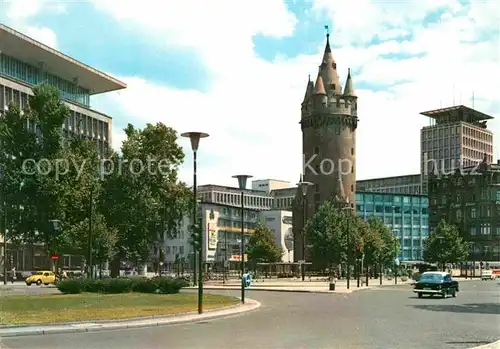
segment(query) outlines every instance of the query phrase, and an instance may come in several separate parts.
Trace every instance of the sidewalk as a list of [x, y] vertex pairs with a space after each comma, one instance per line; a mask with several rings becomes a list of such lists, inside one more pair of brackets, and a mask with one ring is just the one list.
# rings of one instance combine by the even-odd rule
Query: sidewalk
[[115, 320], [58, 324], [46, 325], [10, 326], [0, 327], [0, 338], [5, 337], [12, 337], [33, 335], [87, 332], [109, 330], [148, 327], [194, 322], [239, 314], [246, 312], [255, 310], [262, 305], [257, 301], [247, 298], [244, 305], [240, 304], [227, 307], [220, 309], [208, 310], [201, 314], [193, 312], [167, 316], [160, 316], [122, 320]]

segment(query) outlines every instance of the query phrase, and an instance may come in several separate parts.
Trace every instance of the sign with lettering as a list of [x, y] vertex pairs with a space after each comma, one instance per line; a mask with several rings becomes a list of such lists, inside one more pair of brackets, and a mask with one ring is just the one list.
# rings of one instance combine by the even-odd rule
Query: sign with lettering
[[217, 247], [217, 230], [213, 228], [215, 228], [215, 224], [211, 223], [209, 223], [208, 225], [207, 223], [208, 237], [208, 249], [213, 250], [215, 250]]

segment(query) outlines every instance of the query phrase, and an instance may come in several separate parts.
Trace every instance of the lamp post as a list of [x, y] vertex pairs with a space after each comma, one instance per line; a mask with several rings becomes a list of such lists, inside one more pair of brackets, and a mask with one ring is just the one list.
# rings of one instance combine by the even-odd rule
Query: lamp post
[[302, 199], [303, 205], [303, 216], [302, 239], [302, 254], [303, 262], [301, 265], [301, 273], [302, 281], [306, 280], [305, 279], [305, 273], [306, 251], [306, 232], [305, 230], [307, 218], [307, 193], [308, 187], [314, 185], [313, 183], [305, 181], [300, 182], [296, 184], [301, 188], [303, 200]]
[[[244, 259], [245, 253], [244, 227], [244, 192], [246, 188], [247, 180], [253, 177], [250, 175], [241, 175], [237, 175], [231, 176], [237, 179], [239, 188], [241, 191], [241, 242], [240, 255], [241, 275], [243, 279], [245, 272], [245, 263]], [[241, 286], [241, 302], [245, 304], [245, 284], [242, 279]]]
[[4, 209], [5, 211], [4, 190], [4, 170], [0, 166], [0, 207], [1, 212], [0, 219], [0, 229], [3, 236], [3, 267], [4, 285], [6, 285], [8, 281], [7, 272], [7, 242], [5, 218], [5, 214]]
[[394, 269], [395, 281], [395, 285], [397, 285], [397, 276], [398, 272], [397, 271], [398, 261], [399, 261], [397, 257], [397, 247], [398, 239], [395, 235], [394, 238], [394, 249], [396, 256], [394, 260]]
[[[60, 221], [56, 219], [52, 219], [48, 221], [51, 223], [51, 228], [54, 234], [56, 234], [59, 232], [60, 228]], [[58, 260], [58, 256], [56, 255], [56, 251], [53, 251], [54, 254], [53, 255], [51, 258], [53, 262], [53, 271], [56, 272], [57, 272], [56, 265], [56, 261]]]
[[[350, 268], [351, 264], [351, 257], [352, 251], [351, 247], [350, 220], [350, 215], [348, 220], [347, 218], [347, 221], [347, 252], [347, 286], [346, 284], [347, 289], [350, 289], [350, 282], [351, 272]], [[348, 197], [345, 202], [346, 205], [341, 209], [344, 210], [348, 210], [349, 214], [349, 216], [352, 212], [353, 208], [350, 203]]]
[[193, 279], [196, 280], [196, 246], [199, 249], [198, 264], [199, 273], [198, 278], [198, 312], [200, 315], [203, 311], [203, 245], [203, 238], [200, 230], [203, 229], [197, 223], [198, 219], [197, 200], [197, 152], [201, 138], [206, 138], [210, 135], [206, 133], [198, 132], [186, 132], [181, 134], [182, 137], [189, 138], [191, 143], [191, 147], [193, 152], [193, 225], [193, 240], [199, 240], [197, 241], [193, 241], [194, 250], [193, 273]]
[[471, 262], [470, 268], [469, 267], [469, 263], [467, 263], [467, 266], [465, 274], [465, 278], [467, 279], [468, 269], [471, 269], [473, 272], [471, 272], [470, 278], [472, 279], [475, 273], [472, 273], [475, 271], [475, 267], [473, 254], [474, 250], [474, 242], [472, 241], [468, 241], [470, 242], [467, 242], [469, 253], [470, 258], [469, 262]]

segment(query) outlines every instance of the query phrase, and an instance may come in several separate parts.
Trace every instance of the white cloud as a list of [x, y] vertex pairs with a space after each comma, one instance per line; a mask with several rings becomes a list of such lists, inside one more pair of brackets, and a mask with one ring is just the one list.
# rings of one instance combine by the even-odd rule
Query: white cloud
[[55, 32], [49, 28], [30, 25], [28, 20], [42, 13], [50, 12], [51, 13], [64, 13], [64, 4], [45, 0], [16, 0], [4, 4], [2, 10], [5, 10], [6, 20], [7, 24], [11, 26], [15, 29], [27, 35], [44, 44], [53, 48], [57, 48], [57, 36]]
[[[208, 93], [180, 90], [153, 84], [137, 77], [120, 77], [129, 84], [127, 90], [105, 97], [111, 105], [120, 105], [124, 114], [113, 117], [136, 118], [145, 122], [161, 121], [180, 131], [198, 130], [210, 133], [211, 137], [203, 141], [200, 147], [200, 183], [232, 184], [231, 175], [237, 172], [248, 172], [256, 177], [275, 178], [296, 181], [301, 170], [301, 156], [300, 107], [308, 73], [316, 73], [321, 58], [322, 44], [317, 54], [267, 62], [258, 58], [253, 51], [252, 37], [259, 33], [280, 38], [292, 34], [296, 20], [279, 1], [237, 3], [232, 1], [214, 3], [199, 2], [165, 3], [155, 2], [144, 3], [95, 1], [97, 8], [109, 13], [124, 26], [134, 26], [134, 30], [143, 30], [151, 40], [164, 40], [165, 45], [190, 47], [196, 50], [215, 78]], [[419, 112], [460, 102], [469, 105], [473, 90], [476, 97], [475, 108], [500, 116], [497, 94], [500, 89], [498, 36], [479, 43], [469, 43], [488, 28], [486, 23], [495, 24], [493, 12], [496, 8], [484, 9], [497, 4], [476, 2], [468, 8], [452, 0], [426, 0], [417, 2], [385, 3], [364, 1], [338, 2], [316, 2], [315, 12], [326, 11], [335, 25], [331, 40], [334, 45], [342, 46], [333, 50], [343, 82], [349, 66], [357, 73], [354, 82], [362, 82], [370, 88], [382, 84], [389, 85], [383, 93], [367, 89], [358, 91], [360, 120], [357, 137], [358, 178], [366, 178], [419, 172], [419, 129], [429, 122]], [[422, 21], [429, 13], [440, 8], [446, 9], [448, 16], [442, 16], [439, 24], [425, 27]], [[411, 38], [403, 42], [392, 40], [368, 47], [374, 35], [387, 40], [410, 34]], [[183, 179], [191, 183], [191, 161], [189, 157], [181, 172]], [[399, 61], [380, 56], [388, 54], [421, 55]], [[497, 122], [489, 124], [494, 131], [499, 130]], [[182, 144], [189, 150], [189, 142], [183, 140]]]

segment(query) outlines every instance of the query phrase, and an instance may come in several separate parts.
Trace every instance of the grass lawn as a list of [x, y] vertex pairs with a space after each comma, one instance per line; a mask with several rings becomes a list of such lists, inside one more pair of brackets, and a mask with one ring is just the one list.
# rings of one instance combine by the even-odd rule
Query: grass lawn
[[[181, 293], [168, 295], [136, 293], [114, 294], [83, 293], [74, 295], [53, 294], [47, 295], [38, 295], [6, 296], [0, 298], [0, 324], [5, 325], [38, 324], [95, 320], [121, 319], [157, 315], [168, 315], [189, 312], [197, 310], [197, 293]], [[237, 304], [239, 300], [233, 297], [209, 294], [204, 294], [204, 309], [208, 310]]]

